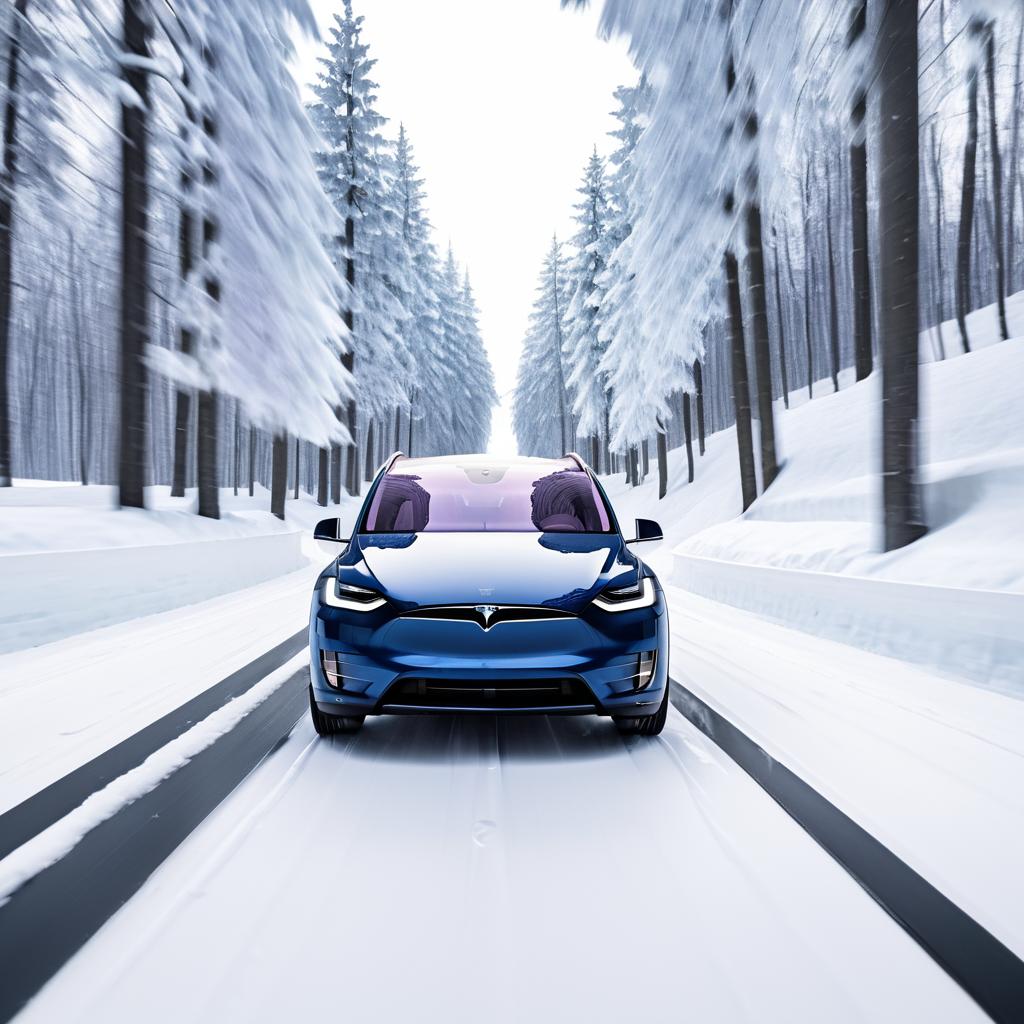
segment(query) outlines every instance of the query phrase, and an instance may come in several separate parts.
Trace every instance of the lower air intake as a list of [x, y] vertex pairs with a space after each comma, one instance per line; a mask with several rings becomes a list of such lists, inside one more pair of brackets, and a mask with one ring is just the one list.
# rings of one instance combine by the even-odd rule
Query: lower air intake
[[545, 710], [571, 709], [594, 706], [593, 696], [581, 680], [569, 677], [552, 679], [480, 680], [406, 679], [393, 683], [384, 700], [385, 705], [424, 710], [467, 709], [503, 711], [535, 708]]

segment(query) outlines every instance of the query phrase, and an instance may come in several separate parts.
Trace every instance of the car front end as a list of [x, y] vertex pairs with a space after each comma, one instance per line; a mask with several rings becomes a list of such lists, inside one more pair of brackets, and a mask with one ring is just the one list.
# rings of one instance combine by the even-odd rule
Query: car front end
[[[664, 708], [668, 671], [668, 623], [664, 596], [655, 575], [631, 552], [613, 520], [603, 531], [401, 530], [359, 530], [317, 580], [312, 599], [309, 634], [311, 711], [327, 733], [355, 727], [368, 715], [430, 713], [597, 714], [635, 725]], [[366, 524], [376, 495], [370, 490], [359, 522]]]

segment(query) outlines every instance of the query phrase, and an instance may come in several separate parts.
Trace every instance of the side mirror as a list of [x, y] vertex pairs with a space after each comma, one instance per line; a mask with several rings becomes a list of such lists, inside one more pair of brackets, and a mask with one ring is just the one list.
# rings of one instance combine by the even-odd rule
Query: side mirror
[[626, 541], [627, 544], [642, 542], [646, 542], [659, 541], [663, 539], [663, 533], [661, 527], [656, 521], [645, 519], [635, 519], [636, 536], [632, 539]]
[[341, 520], [337, 518], [329, 518], [319, 521], [314, 529], [313, 535], [321, 550], [332, 557], [338, 554], [340, 545], [348, 542], [349, 538], [341, 536]]

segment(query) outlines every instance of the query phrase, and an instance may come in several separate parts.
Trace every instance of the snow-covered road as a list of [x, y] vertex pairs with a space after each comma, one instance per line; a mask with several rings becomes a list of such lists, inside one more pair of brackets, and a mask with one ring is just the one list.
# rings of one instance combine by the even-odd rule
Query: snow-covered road
[[304, 718], [283, 747], [239, 788], [32, 1002], [18, 1021], [276, 1021], [334, 1017], [354, 1021], [665, 1021], [980, 1020], [981, 1011], [845, 873], [725, 755], [674, 711], [659, 740], [621, 739], [608, 722], [595, 719], [396, 718], [372, 720], [358, 737], [317, 740]]

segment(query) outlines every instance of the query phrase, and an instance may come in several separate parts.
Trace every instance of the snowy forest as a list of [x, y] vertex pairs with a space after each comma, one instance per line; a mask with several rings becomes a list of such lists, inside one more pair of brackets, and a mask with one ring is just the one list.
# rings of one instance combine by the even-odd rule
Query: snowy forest
[[308, 0], [182, 0], [8, 0], [3, 5], [3, 186], [0, 195], [0, 487], [20, 478], [115, 484], [121, 507], [144, 507], [146, 485], [170, 485], [172, 496], [198, 486], [198, 515], [218, 518], [220, 487], [270, 487], [273, 513], [283, 518], [286, 494], [305, 490], [323, 506], [355, 493], [392, 450], [431, 455], [484, 449], [496, 390], [479, 329], [469, 273], [451, 250], [439, 251], [425, 208], [425, 188], [408, 133], [378, 111], [373, 59], [349, 0], [342, 2], [327, 34], [311, 103], [304, 103], [290, 67], [297, 35], [318, 35]]
[[661, 496], [666, 495], [667, 449], [685, 445], [690, 482], [698, 471], [707, 433], [735, 424], [744, 509], [776, 478], [786, 448], [776, 436], [774, 402], [818, 398], [877, 372], [881, 378], [883, 512], [886, 549], [907, 544], [926, 530], [917, 484], [918, 365], [972, 350], [969, 312], [996, 303], [999, 338], [1008, 338], [1006, 297], [1023, 287], [1024, 171], [1020, 162], [1024, 7], [994, 0], [850, 0], [844, 3], [738, 0], [667, 4], [654, 0], [603, 0], [602, 32], [627, 37], [640, 77], [615, 92], [616, 127], [605, 158], [596, 147], [580, 176], [573, 238], [553, 241], [540, 270], [533, 315], [522, 350], [513, 421], [521, 451], [547, 455], [578, 448], [602, 472], [622, 472], [633, 486], [644, 480], [656, 451]]

